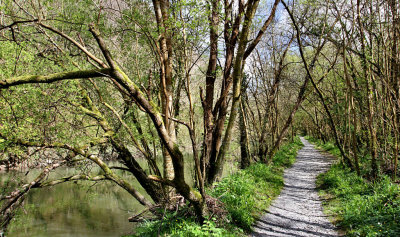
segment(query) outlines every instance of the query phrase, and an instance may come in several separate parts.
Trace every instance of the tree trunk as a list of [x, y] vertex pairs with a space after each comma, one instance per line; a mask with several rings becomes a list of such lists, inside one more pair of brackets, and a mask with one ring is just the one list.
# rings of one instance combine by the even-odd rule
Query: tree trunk
[[361, 43], [362, 55], [361, 55], [363, 71], [363, 76], [366, 81], [367, 105], [368, 120], [369, 138], [369, 144], [371, 156], [371, 166], [372, 178], [376, 178], [378, 173], [377, 156], [377, 144], [376, 131], [374, 125], [374, 106], [373, 97], [374, 93], [372, 85], [372, 76], [366, 58], [366, 53], [364, 28], [361, 21], [360, 4], [360, 0], [357, 0], [357, 21], [359, 29], [361, 39]]
[[240, 115], [239, 113], [240, 119], [239, 123], [240, 135], [240, 140], [241, 160], [241, 164], [240, 168], [243, 169], [247, 168], [250, 164], [250, 159], [248, 141], [247, 129], [246, 116], [246, 110], [245, 103], [244, 103], [246, 91], [246, 86], [244, 82], [243, 85], [243, 94], [240, 109]]
[[360, 175], [360, 172], [358, 155], [357, 146], [358, 148], [357, 139], [357, 115], [355, 109], [354, 102], [353, 89], [352, 85], [350, 81], [350, 76], [348, 75], [346, 57], [346, 52], [344, 48], [343, 49], [343, 61], [345, 78], [349, 93], [349, 100], [350, 114], [352, 115], [352, 122], [349, 118], [349, 122], [351, 125], [351, 121], [353, 125], [353, 128], [349, 130], [351, 130], [351, 142], [352, 152], [354, 157], [354, 161], [355, 169], [358, 175]]
[[237, 52], [234, 66], [233, 67], [233, 73], [232, 77], [233, 83], [233, 95], [230, 115], [229, 120], [227, 127], [225, 131], [225, 135], [223, 140], [222, 145], [218, 154], [215, 165], [210, 171], [208, 180], [212, 183], [219, 177], [222, 175], [223, 167], [225, 159], [225, 155], [229, 149], [234, 125], [238, 111], [238, 105], [240, 101], [241, 91], [242, 75], [245, 62], [244, 54], [245, 54], [251, 24], [259, 2], [259, 0], [249, 0], [245, 15], [241, 33], [240, 33]]
[[206, 178], [206, 169], [210, 162], [214, 162], [211, 156], [213, 148], [213, 142], [214, 136], [213, 131], [215, 127], [214, 122], [213, 124], [214, 118], [213, 110], [214, 98], [214, 88], [216, 77], [216, 71], [218, 51], [218, 27], [219, 19], [218, 10], [219, 0], [211, 0], [211, 16], [209, 17], [210, 37], [210, 53], [207, 71], [206, 76], [206, 96], [202, 103], [204, 114], [204, 134], [203, 147], [201, 159], [202, 176]]

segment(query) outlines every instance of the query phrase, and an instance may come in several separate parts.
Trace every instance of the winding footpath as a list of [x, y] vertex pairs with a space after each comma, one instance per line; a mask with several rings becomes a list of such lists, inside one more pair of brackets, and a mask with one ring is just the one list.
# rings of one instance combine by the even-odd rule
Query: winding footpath
[[304, 236], [313, 236], [330, 237], [339, 236], [335, 228], [329, 221], [327, 217], [322, 211], [321, 201], [317, 192], [315, 183], [317, 175], [328, 169], [333, 160], [323, 155], [318, 151], [308, 141], [301, 137], [304, 147], [298, 152], [297, 159], [294, 165], [285, 171], [284, 176], [285, 183], [280, 195], [277, 199], [273, 201], [266, 214], [260, 218], [254, 227], [254, 232], [250, 235], [255, 237], [264, 236], [278, 237], [285, 236], [293, 236], [297, 237]]

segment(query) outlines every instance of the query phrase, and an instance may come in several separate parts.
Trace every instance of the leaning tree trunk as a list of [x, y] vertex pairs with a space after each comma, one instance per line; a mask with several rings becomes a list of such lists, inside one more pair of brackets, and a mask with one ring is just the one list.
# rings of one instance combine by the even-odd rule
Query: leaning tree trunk
[[300, 55], [306, 71], [309, 78], [314, 88], [318, 95], [326, 113], [327, 113], [328, 117], [329, 123], [334, 134], [336, 145], [339, 149], [342, 156], [346, 164], [347, 165], [352, 169], [354, 169], [352, 163], [345, 153], [340, 142], [337, 131], [336, 126], [330, 111], [325, 101], [324, 97], [322, 93], [318, 87], [311, 74], [310, 68], [305, 58], [303, 50], [302, 42], [300, 38], [300, 30], [294, 17], [292, 13], [289, 9], [286, 3], [282, 2], [292, 21], [296, 30], [296, 35], [299, 46]]
[[243, 169], [247, 168], [250, 164], [249, 146], [247, 129], [246, 116], [246, 109], [245, 104], [246, 90], [247, 88], [245, 80], [243, 80], [242, 87], [243, 93], [240, 105], [239, 123], [240, 133], [240, 140], [241, 160], [241, 164], [240, 168]]

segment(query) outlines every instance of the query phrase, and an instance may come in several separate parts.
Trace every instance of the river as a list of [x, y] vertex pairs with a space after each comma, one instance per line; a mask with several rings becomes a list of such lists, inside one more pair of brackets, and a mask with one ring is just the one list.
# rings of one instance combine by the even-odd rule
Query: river
[[[23, 209], [22, 209], [11, 223], [6, 237], [34, 237], [38, 236], [65, 237], [74, 237], [78, 236], [93, 237], [109, 237], [126, 235], [132, 233], [135, 227], [135, 223], [129, 223], [127, 218], [144, 209], [131, 195], [121, 188], [108, 181], [104, 181], [96, 183], [85, 181], [80, 181], [76, 183], [72, 182], [60, 184], [56, 186], [33, 190], [27, 195]], [[0, 186], [13, 179], [31, 180], [38, 174], [39, 170], [33, 170], [28, 173], [19, 171], [0, 172]], [[76, 173], [75, 168], [60, 168], [52, 173], [49, 179], [53, 177], [62, 177]], [[139, 191], [143, 190], [138, 184], [136, 180], [122, 171], [118, 171], [119, 174], [130, 180]], [[224, 170], [224, 175], [234, 172], [234, 165], [229, 162]], [[192, 175], [192, 169], [186, 169], [188, 180]], [[190, 164], [185, 165], [189, 168]]]
[[[27, 196], [25, 202], [24, 207], [18, 214], [9, 227], [7, 237], [20, 237], [45, 236], [64, 237], [81, 236], [94, 237], [119, 236], [130, 233], [134, 228], [134, 224], [128, 222], [128, 217], [144, 209], [131, 195], [121, 188], [108, 181], [104, 181], [96, 183], [80, 181], [76, 183], [73, 182], [60, 184], [55, 186], [32, 190]], [[25, 177], [25, 172], [19, 172], [15, 171], [6, 173], [0, 173], [0, 183], [2, 184], [11, 178], [16, 179], [32, 179], [39, 171], [33, 170]], [[60, 169], [50, 176], [62, 177], [74, 173], [75, 169], [70, 168], [66, 169]], [[128, 180], [131, 176], [125, 176]], [[135, 183], [138, 186], [134, 180], [131, 181]]]

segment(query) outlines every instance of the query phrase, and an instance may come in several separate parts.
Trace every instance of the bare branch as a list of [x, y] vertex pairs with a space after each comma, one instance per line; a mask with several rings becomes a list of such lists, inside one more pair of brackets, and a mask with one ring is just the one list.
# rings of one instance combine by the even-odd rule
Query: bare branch
[[94, 24], [93, 23], [89, 25], [89, 30], [92, 34], [96, 40], [106, 60], [110, 67], [114, 69], [118, 68], [118, 67], [115, 62], [112, 58], [111, 54], [107, 48], [105, 43], [103, 39], [100, 34], [100, 31], [96, 28]]
[[103, 175], [100, 175], [92, 177], [91, 177], [87, 175], [74, 175], [72, 176], [64, 177], [60, 179], [50, 181], [38, 184], [38, 187], [43, 187], [52, 186], [63, 183], [71, 181], [81, 180], [92, 181], [97, 181], [108, 180], [110, 179]]
[[271, 23], [274, 18], [276, 10], [278, 5], [281, 0], [275, 0], [274, 4], [272, 8], [271, 13], [267, 20], [266, 20], [264, 24], [258, 33], [258, 34], [254, 40], [253, 40], [247, 48], [244, 54], [243, 58], [246, 59], [251, 53], [257, 45], [261, 39], [266, 30]]
[[76, 46], [86, 54], [89, 58], [93, 60], [101, 66], [101, 67], [106, 68], [107, 68], [107, 65], [94, 55], [87, 50], [83, 45], [79, 43], [75, 40], [61, 31], [58, 30], [50, 26], [46, 25], [42, 23], [39, 23], [39, 27], [40, 26], [49, 30], [59, 35], [68, 40]]
[[148, 179], [164, 184], [174, 187], [176, 187], [175, 183], [171, 180], [164, 179], [158, 176], [153, 175], [150, 175], [149, 174]]
[[21, 24], [28, 23], [37, 22], [38, 20], [39, 19], [36, 19], [32, 20], [27, 20], [15, 21], [12, 23], [8, 25], [2, 26], [0, 26], [0, 31], [4, 29], [11, 28], [16, 25]]

